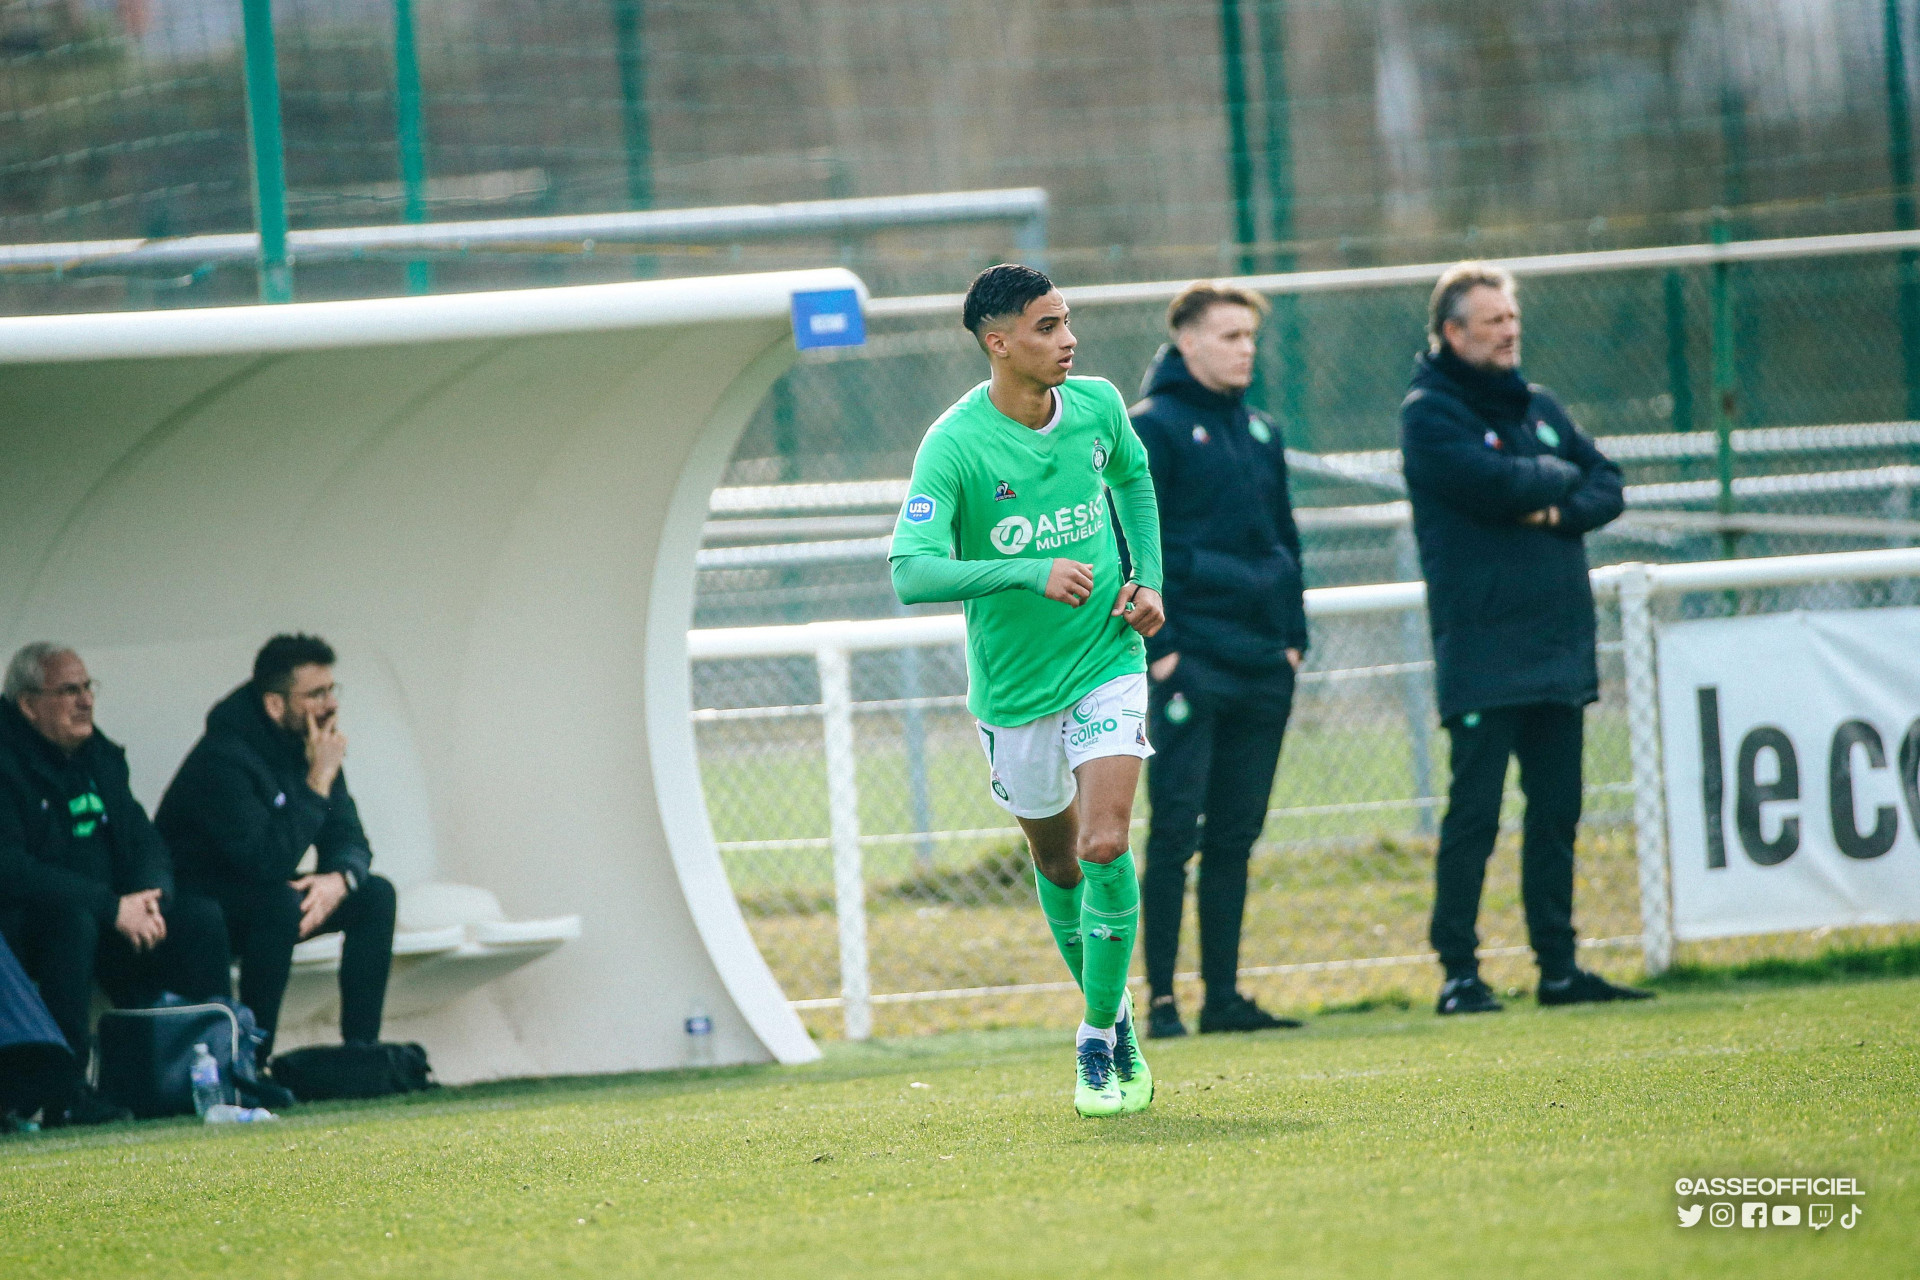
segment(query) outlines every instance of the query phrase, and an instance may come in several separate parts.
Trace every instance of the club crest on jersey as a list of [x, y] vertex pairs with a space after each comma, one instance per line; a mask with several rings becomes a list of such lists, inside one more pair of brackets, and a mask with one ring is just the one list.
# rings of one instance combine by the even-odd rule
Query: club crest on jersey
[[996, 502], [1008, 500], [1018, 496], [1010, 483], [1003, 480], [997, 484], [994, 496]]
[[1103, 442], [1096, 437], [1092, 449], [1092, 466], [1097, 471], [1103, 471], [1108, 461], [1108, 452]]
[[1192, 429], [1191, 436], [1194, 443], [1204, 445], [1210, 441], [1210, 434], [1203, 425], [1195, 425]]
[[908, 523], [923, 524], [931, 520], [935, 511], [935, 500], [929, 496], [922, 494], [917, 494], [910, 497], [904, 507], [904, 518]]

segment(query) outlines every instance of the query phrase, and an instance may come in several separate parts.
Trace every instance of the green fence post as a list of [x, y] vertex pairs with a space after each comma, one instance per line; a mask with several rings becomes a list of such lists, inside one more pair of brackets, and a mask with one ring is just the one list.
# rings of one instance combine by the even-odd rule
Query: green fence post
[[288, 253], [288, 226], [284, 149], [271, 0], [242, 0], [245, 80], [249, 134], [252, 159], [258, 251], [259, 294], [262, 302], [283, 303], [293, 300], [292, 271]]
[[[1266, 173], [1270, 208], [1271, 270], [1290, 273], [1298, 264], [1291, 247], [1296, 234], [1294, 172], [1291, 144], [1290, 97], [1286, 65], [1288, 16], [1286, 0], [1260, 0], [1255, 9], [1264, 89]], [[1306, 365], [1298, 295], [1287, 293], [1273, 298], [1273, 324], [1280, 352], [1281, 376], [1279, 415], [1292, 446], [1310, 450], [1313, 446], [1306, 399]]]
[[[417, 53], [412, 0], [394, 0], [394, 41], [397, 129], [404, 198], [404, 222], [418, 224], [427, 221], [425, 200], [426, 172], [421, 79]], [[407, 263], [407, 292], [417, 295], [432, 292], [432, 269], [430, 261], [416, 260]]]
[[[1911, 130], [1903, 39], [1898, 0], [1885, 0], [1885, 69], [1888, 122], [1889, 177], [1893, 191], [1893, 216], [1897, 230], [1913, 230], [1916, 223]], [[1905, 386], [1905, 413], [1908, 420], [1920, 420], [1920, 271], [1916, 265], [1916, 254], [1910, 250], [1901, 252], [1897, 257], [1898, 307]]]
[[[1734, 514], [1734, 463], [1731, 439], [1737, 409], [1735, 331], [1729, 263], [1723, 260], [1713, 263], [1711, 295], [1713, 401], [1718, 489], [1716, 509], [1723, 517]], [[1737, 535], [1724, 529], [1720, 536], [1723, 558], [1731, 558], [1736, 554]], [[1725, 216], [1717, 216], [1713, 228], [1713, 243], [1724, 245], [1730, 240]]]
[[621, 115], [625, 153], [628, 206], [635, 210], [651, 209], [654, 201], [650, 123], [646, 97], [643, 34], [643, 0], [612, 0], [617, 68], [621, 98]]
[[1666, 358], [1671, 404], [1670, 429], [1675, 432], [1691, 432], [1694, 428], [1694, 408], [1687, 342], [1685, 287], [1685, 279], [1681, 271], [1673, 270], [1665, 274], [1663, 285], [1666, 335]]
[[1241, 16], [1238, 0], [1220, 0], [1220, 53], [1222, 65], [1224, 102], [1230, 153], [1229, 173], [1232, 191], [1236, 242], [1240, 247], [1238, 273], [1250, 276], [1256, 269], [1252, 248], [1256, 237], [1253, 201], [1253, 169], [1248, 137], [1245, 73], [1243, 64]]

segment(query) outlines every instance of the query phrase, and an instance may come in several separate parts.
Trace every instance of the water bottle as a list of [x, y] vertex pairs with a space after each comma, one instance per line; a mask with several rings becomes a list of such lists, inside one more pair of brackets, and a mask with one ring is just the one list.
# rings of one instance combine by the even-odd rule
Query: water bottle
[[713, 1030], [712, 1021], [703, 1003], [696, 1001], [691, 1006], [684, 1025], [688, 1043], [688, 1062], [690, 1066], [698, 1067], [714, 1065]]
[[190, 1069], [190, 1083], [196, 1113], [205, 1120], [213, 1108], [227, 1104], [226, 1091], [221, 1080], [218, 1062], [211, 1054], [206, 1043], [195, 1044], [195, 1058]]

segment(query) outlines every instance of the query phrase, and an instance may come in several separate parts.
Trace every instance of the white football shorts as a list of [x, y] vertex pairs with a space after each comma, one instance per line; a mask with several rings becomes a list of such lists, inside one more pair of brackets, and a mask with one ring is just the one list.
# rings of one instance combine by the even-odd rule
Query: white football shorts
[[975, 722], [991, 768], [991, 787], [996, 803], [1017, 817], [1032, 819], [1050, 817], [1068, 808], [1078, 792], [1073, 770], [1089, 759], [1126, 755], [1144, 759], [1154, 754], [1145, 731], [1148, 691], [1146, 675], [1138, 673], [1117, 677], [1098, 686], [1070, 708], [1018, 726], [1002, 727]]

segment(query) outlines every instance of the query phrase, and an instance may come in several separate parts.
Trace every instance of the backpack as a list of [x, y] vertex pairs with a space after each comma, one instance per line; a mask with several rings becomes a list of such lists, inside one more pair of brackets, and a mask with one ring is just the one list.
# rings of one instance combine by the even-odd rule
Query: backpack
[[197, 1044], [205, 1044], [220, 1067], [222, 1081], [232, 1084], [234, 1080], [236, 1046], [245, 1043], [238, 1016], [228, 1004], [212, 1002], [109, 1011], [101, 1015], [96, 1028], [98, 1088], [109, 1100], [132, 1111], [139, 1119], [195, 1113], [190, 1075]]
[[278, 1055], [271, 1062], [272, 1079], [289, 1090], [302, 1102], [341, 1099], [368, 1099], [435, 1088], [425, 1048], [416, 1043], [380, 1043], [307, 1047]]

